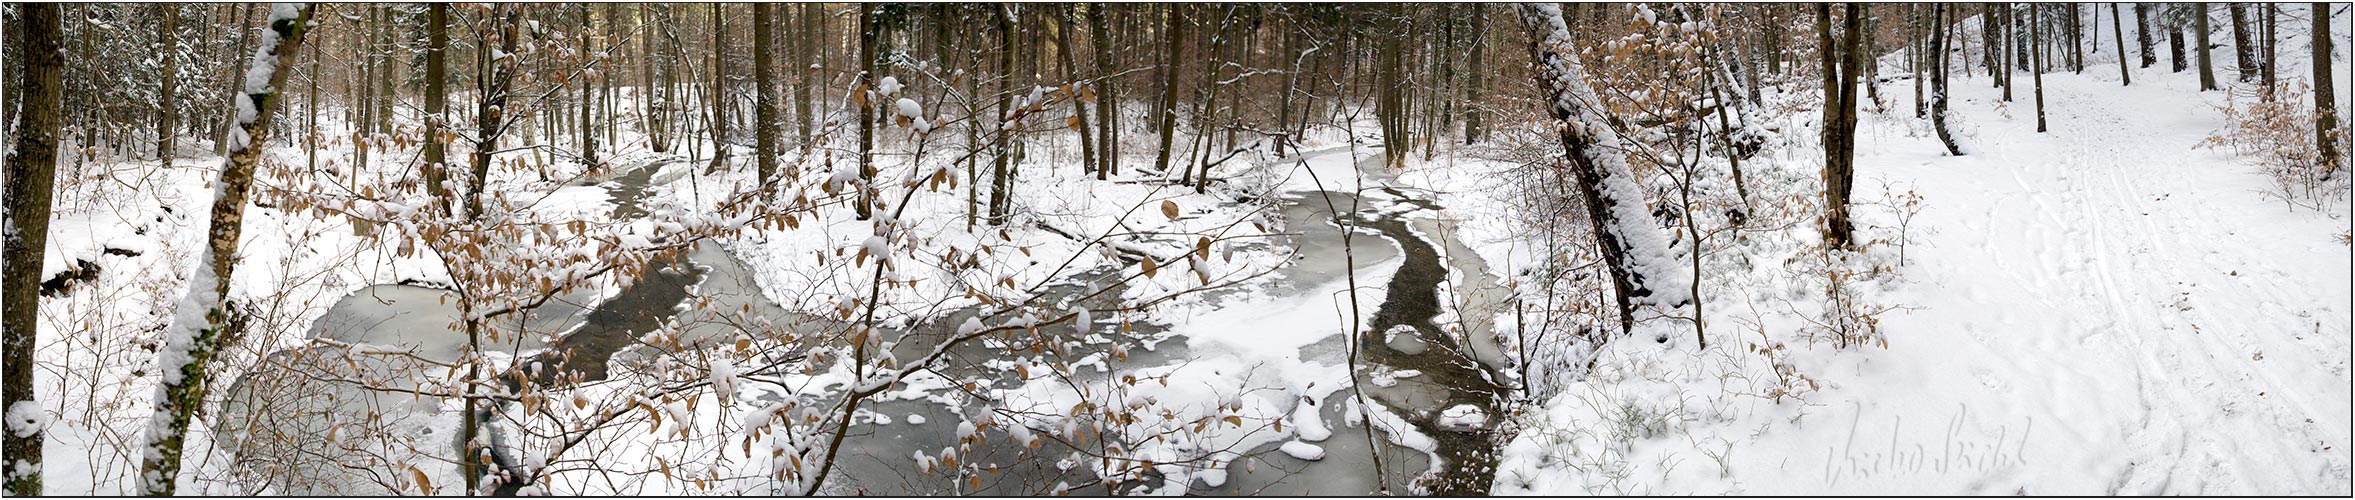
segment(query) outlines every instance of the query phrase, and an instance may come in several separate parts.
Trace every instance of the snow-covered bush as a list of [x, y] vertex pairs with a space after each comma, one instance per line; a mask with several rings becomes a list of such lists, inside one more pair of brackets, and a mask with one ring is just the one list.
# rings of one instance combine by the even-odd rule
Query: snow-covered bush
[[[2270, 98], [2243, 104], [2237, 94], [2228, 95], [2228, 100], [2218, 107], [2229, 125], [2200, 143], [2204, 147], [2231, 151], [2252, 158], [2273, 183], [2274, 195], [2293, 205], [2320, 208], [2331, 201], [2342, 199], [2350, 185], [2348, 175], [2323, 163], [2316, 137], [2314, 109], [2308, 96], [2312, 89], [2304, 80], [2280, 82], [2270, 92]], [[2344, 144], [2346, 131], [2344, 126], [2329, 132], [2331, 141]]]

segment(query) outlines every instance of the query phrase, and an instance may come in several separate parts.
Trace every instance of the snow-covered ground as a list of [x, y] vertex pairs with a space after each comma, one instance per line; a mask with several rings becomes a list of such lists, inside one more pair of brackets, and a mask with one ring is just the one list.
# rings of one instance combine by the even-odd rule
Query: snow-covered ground
[[[2197, 92], [2197, 74], [2138, 68], [2125, 87], [2105, 50], [2082, 72], [2045, 74], [2051, 131], [2038, 134], [2027, 79], [2006, 103], [1983, 75], [1954, 80], [1954, 126], [1969, 156], [1947, 157], [1926, 123], [1911, 116], [1910, 82], [1884, 70], [1886, 111], [1867, 106], [1859, 131], [1856, 214], [1862, 236], [1892, 241], [1856, 257], [1889, 270], [1855, 283], [1877, 314], [1885, 344], [1839, 350], [1807, 338], [1825, 297], [1801, 256], [1819, 243], [1804, 202], [1821, 191], [1811, 89], [1770, 94], [1770, 153], [1745, 166], [1756, 202], [1798, 207], [1755, 217], [1792, 224], [1711, 243], [1702, 268], [1708, 343], [1623, 341], [1606, 345], [1592, 371], [1540, 366], [1537, 376], [1568, 378], [1550, 398], [1493, 415], [1469, 405], [1426, 408], [1443, 425], [1517, 431], [1499, 454], [1498, 494], [2349, 494], [2354, 488], [2350, 445], [2350, 202], [2342, 197], [2308, 209], [2285, 204], [2250, 160], [2197, 144], [2223, 127], [2223, 92]], [[1343, 265], [1329, 240], [1292, 248], [1278, 234], [1350, 231], [1281, 207], [1284, 199], [1323, 189], [1392, 186], [1415, 194], [1366, 192], [1367, 209], [1440, 223], [1454, 239], [1432, 242], [1451, 262], [1439, 323], [1465, 331], [1521, 329], [1518, 317], [1459, 310], [1500, 275], [1509, 284], [1547, 262], [1515, 213], [1514, 166], [1477, 146], [1442, 145], [1437, 157], [1373, 179], [1363, 176], [1372, 141], [1321, 130], [1296, 158], [1247, 153], [1214, 170], [1221, 183], [1201, 194], [1128, 162], [1121, 177], [1099, 182], [1080, 173], [1068, 136], [1041, 134], [1016, 179], [1011, 224], [967, 228], [964, 185], [916, 193], [888, 239], [823, 188], [853, 162], [843, 157], [786, 160], [809, 174], [780, 193], [822, 200], [793, 227], [756, 230], [697, 252], [741, 259], [742, 284], [789, 312], [831, 316], [867, 292], [873, 275], [851, 255], [887, 252], [902, 260], [882, 294], [887, 328], [938, 321], [986, 303], [975, 294], [1009, 297], [1153, 255], [1174, 264], [1125, 290], [1131, 300], [1169, 295], [1201, 283], [1240, 279], [1230, 290], [1188, 296], [1133, 315], [1095, 314], [1072, 337], [1096, 346], [1140, 323], [1170, 352], [1084, 358], [1066, 368], [1103, 379], [983, 385], [978, 389], [1000, 413], [1065, 414], [1088, 389], [1156, 410], [1124, 431], [1185, 439], [1141, 440], [1125, 456], [1156, 461], [1157, 494], [1252, 491], [1251, 460], [1337, 463], [1365, 454], [1340, 339], [1386, 298], [1380, 284], [1401, 267], [1398, 248], [1370, 231], [1357, 232], [1355, 266]], [[131, 161], [100, 166], [139, 183], [63, 194], [44, 276], [102, 267], [44, 306], [38, 385], [50, 415], [47, 478], [51, 493], [128, 494], [152, 387], [153, 341], [191, 264], [217, 158], [197, 155], [164, 169]], [[433, 260], [392, 258], [349, 225], [258, 206], [250, 215], [234, 296], [259, 301], [264, 325], [226, 358], [235, 370], [294, 345], [349, 292], [373, 284], [449, 280]], [[665, 476], [614, 485], [592, 470], [558, 474], [554, 493], [767, 493], [774, 464], [722, 451], [763, 407], [726, 404], [768, 395], [755, 388], [663, 406], [674, 424], [608, 429], [600, 446], [524, 461], [607, 460], [637, 467], [662, 456]], [[704, 173], [702, 159], [647, 155], [632, 136], [610, 162], [655, 167], [653, 209], [703, 213], [749, 169]], [[604, 188], [556, 183], [516, 170], [492, 181], [510, 199], [536, 199], [534, 213], [600, 219], [615, 203]], [[935, 414], [868, 411], [858, 429], [974, 430], [973, 411]], [[915, 165], [905, 129], [885, 132], [884, 180], [947, 164], [952, 137]], [[228, 451], [199, 445], [183, 490], [226, 494]], [[969, 404], [945, 378], [924, 374], [878, 400]], [[1388, 441], [1428, 453], [1438, 446], [1391, 410], [1369, 409]], [[976, 370], [1046, 372], [1056, 358], [990, 359]], [[840, 364], [792, 380], [838, 391], [854, 381]], [[731, 478], [710, 490], [667, 479], [671, 466]], [[1016, 443], [1066, 423], [1039, 417], [1014, 419]], [[731, 441], [669, 440], [682, 421]], [[1376, 368], [1368, 385], [1389, 388], [1418, 374]], [[1363, 479], [1316, 471], [1309, 494]], [[2284, 50], [2284, 76], [2307, 74], [2302, 50]], [[571, 394], [599, 401], [636, 397], [605, 386]], [[1232, 414], [1242, 423], [1183, 431], [1187, 423]], [[351, 151], [341, 143], [321, 155], [332, 172]], [[2303, 29], [2284, 29], [2283, 48], [2303, 49]], [[428, 475], [447, 492], [457, 477], [438, 466]], [[282, 165], [304, 164], [296, 149], [273, 148]], [[605, 287], [573, 307], [585, 311], [615, 290]], [[1192, 234], [1219, 235], [1202, 259]], [[981, 255], [970, 268], [935, 257]], [[1486, 262], [1491, 274], [1469, 272], [1458, 260]], [[894, 206], [907, 185], [884, 181]], [[1164, 382], [1116, 385], [1114, 374]], [[555, 181], [581, 169], [558, 161]], [[897, 464], [922, 469], [941, 454]], [[1644, 329], [1689, 332], [1663, 320]], [[292, 182], [265, 176], [258, 191]], [[902, 115], [925, 115], [901, 99]], [[210, 443], [208, 425], [191, 442]]]
[[[1967, 156], [1947, 156], [1925, 122], [1912, 117], [1910, 82], [1901, 78], [1882, 85], [1889, 111], [1867, 110], [1859, 129], [1857, 200], [1860, 232], [1908, 237], [1903, 265], [1877, 288], [1878, 301], [1903, 307], [1879, 316], [1888, 347], [1840, 351], [1791, 343], [1790, 363], [1823, 387], [1795, 401], [1732, 395], [1758, 373], [1752, 352], [1701, 353], [1644, 342], [1615, 344], [1594, 374], [1525, 418], [1529, 427], [1507, 449], [1499, 493], [1776, 494], [2302, 494], [2347, 495], [2350, 491], [2350, 296], [2349, 202], [2342, 196], [2316, 211], [2284, 204], [2251, 159], [2196, 146], [2223, 127], [2223, 92], [2199, 92], [2196, 73], [2136, 68], [2132, 86], [2120, 86], [2115, 62], [2095, 57], [2080, 75], [2062, 70], [2044, 75], [2050, 132], [2038, 134], [2028, 78], [2007, 104], [1985, 75], [1954, 80], [1953, 119]], [[1765, 332], [1792, 327], [1770, 304], [1807, 298], [1807, 291], [1765, 286], [1711, 293], [1726, 327], [1753, 313]], [[2303, 30], [2282, 40], [2285, 79], [2306, 76]], [[1900, 233], [1897, 205], [1908, 190], [1919, 195], [1920, 209]], [[1821, 153], [1805, 148], [1784, 152], [1778, 168], [1807, 167]], [[1744, 343], [1780, 342], [1742, 332]]]

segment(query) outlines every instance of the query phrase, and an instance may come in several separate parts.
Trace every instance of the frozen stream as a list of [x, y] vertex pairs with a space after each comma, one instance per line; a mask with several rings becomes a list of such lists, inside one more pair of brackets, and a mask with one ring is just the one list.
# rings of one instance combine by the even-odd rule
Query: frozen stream
[[[1316, 407], [1333, 436], [1320, 442], [1323, 458], [1303, 461], [1275, 449], [1287, 439], [1258, 446], [1228, 467], [1227, 481], [1215, 487], [1196, 480], [1186, 491], [1196, 494], [1356, 495], [1377, 492], [1377, 475], [1390, 492], [1408, 492], [1414, 479], [1435, 470], [1422, 486], [1437, 494], [1484, 494], [1493, 478], [1494, 427], [1502, 390], [1493, 375], [1507, 370], [1486, 320], [1506, 298], [1474, 253], [1453, 237], [1453, 227], [1413, 191], [1374, 187], [1359, 194], [1320, 191], [1291, 194], [1281, 208], [1297, 257], [1272, 278], [1282, 290], [1304, 291], [1341, 282], [1354, 273], [1360, 287], [1383, 287], [1389, 292], [1362, 333], [1361, 363], [1387, 365], [1360, 372], [1414, 370], [1423, 374], [1385, 386], [1365, 385], [1365, 394], [1436, 442], [1442, 466], [1433, 468], [1429, 456], [1380, 436], [1383, 471], [1376, 475], [1363, 427], [1347, 425], [1350, 391], [1334, 392]], [[441, 290], [405, 285], [376, 285], [347, 295], [313, 326], [311, 337], [370, 347], [347, 349], [321, 344], [273, 353], [262, 367], [232, 383], [219, 423], [226, 449], [238, 455], [239, 470], [288, 494], [390, 494], [385, 464], [420, 462], [448, 466], [420, 455], [450, 456], [460, 418], [447, 402], [397, 391], [423, 380], [447, 379], [430, 361], [454, 360], [465, 336], [449, 328], [458, 314]], [[686, 253], [685, 262], [655, 262], [639, 280], [610, 298], [572, 297], [501, 328], [499, 353], [519, 354], [562, 369], [534, 374], [544, 385], [563, 387], [547, 374], [577, 372], [582, 382], [603, 379], [606, 364], [664, 318], [674, 314], [692, 286], [719, 309], [749, 308], [783, 326], [823, 320], [788, 312], [761, 295], [751, 273], [719, 244], [706, 243]], [[964, 460], [1000, 467], [974, 490], [964, 477], [913, 472], [909, 455], [956, 446], [955, 425], [993, 410], [988, 403], [957, 395], [940, 398], [883, 399], [866, 404], [843, 449], [829, 491], [848, 494], [1042, 494], [1065, 482], [1079, 494], [1107, 494], [1087, 467], [1065, 467], [1048, 458], [1070, 454], [1054, 443], [1020, 456], [999, 431]], [[1165, 326], [1140, 322], [1131, 336], [1114, 336], [1131, 354], [1118, 370], [1184, 363], [1189, 351], [1185, 336], [1168, 336]], [[626, 171], [609, 183], [617, 218], [644, 217], [638, 204], [659, 164]], [[991, 379], [997, 388], [1019, 385], [1013, 374], [958, 360], [986, 359], [995, 349], [974, 344], [943, 364], [941, 371], [960, 379]], [[893, 332], [901, 360], [927, 349], [973, 311], [959, 311], [933, 324]], [[1300, 360], [1334, 366], [1348, 362], [1343, 336], [1336, 334], [1301, 349]], [[352, 443], [332, 429], [361, 423], [390, 424], [389, 442]], [[1050, 303], [1063, 303], [1085, 292], [1089, 280], [1112, 280], [1102, 273], [1085, 273], [1049, 288]], [[1485, 424], [1446, 423], [1441, 410], [1464, 406], [1481, 409]], [[1433, 322], [1443, 309], [1469, 309], [1460, 324]], [[517, 332], [566, 332], [550, 347]], [[1328, 206], [1354, 212], [1339, 221], [1358, 228], [1347, 239]], [[726, 327], [691, 323], [683, 338], [700, 338], [698, 330]], [[1395, 260], [1399, 264], [1390, 277], [1372, 270]], [[1385, 178], [1383, 169], [1360, 166], [1371, 178]], [[378, 391], [353, 385], [359, 379], [377, 381]], [[1442, 291], [1451, 292], [1457, 304], [1441, 304]]]

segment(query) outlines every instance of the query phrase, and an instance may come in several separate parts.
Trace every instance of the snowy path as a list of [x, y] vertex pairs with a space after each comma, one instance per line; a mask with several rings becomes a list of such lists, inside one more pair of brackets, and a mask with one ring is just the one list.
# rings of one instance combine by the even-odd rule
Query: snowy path
[[[2011, 104], [2011, 119], [1994, 113], [1984, 82], [1958, 83], [1968, 157], [1941, 157], [1933, 139], [1887, 135], [1863, 138], [1859, 196], [1868, 202], [1878, 197], [1876, 179], [1915, 184], [1928, 208], [1916, 219], [1907, 286], [1893, 298], [1922, 310], [1888, 315], [1890, 354], [1838, 378], [1852, 381], [1859, 434], [1919, 414], [1915, 426], [1934, 429], [1962, 421], [1943, 440], [2007, 434], [2018, 462], [1945, 477], [1959, 492], [2048, 494], [2346, 494], [2349, 489], [2349, 248], [2335, 240], [2347, 222], [2261, 195], [2268, 186], [2251, 165], [2194, 145], [2222, 124], [2209, 105], [2181, 101], [2222, 95], [2191, 93], [2180, 77], [2124, 87], [2090, 76], [2047, 75], [2050, 134], [2035, 134], [2032, 95]], [[1867, 490], [1926, 478], [1855, 478]]]

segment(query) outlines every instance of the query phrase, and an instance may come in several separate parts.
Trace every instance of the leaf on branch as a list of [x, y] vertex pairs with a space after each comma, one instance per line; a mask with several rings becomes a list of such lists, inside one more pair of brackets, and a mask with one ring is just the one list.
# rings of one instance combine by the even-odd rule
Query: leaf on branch
[[412, 465], [408, 469], [412, 477], [420, 492], [431, 496], [434, 492], [428, 475], [420, 469]]
[[1172, 200], [1164, 200], [1160, 206], [1161, 210], [1165, 217], [1171, 220], [1176, 220], [1179, 216], [1179, 206]]

